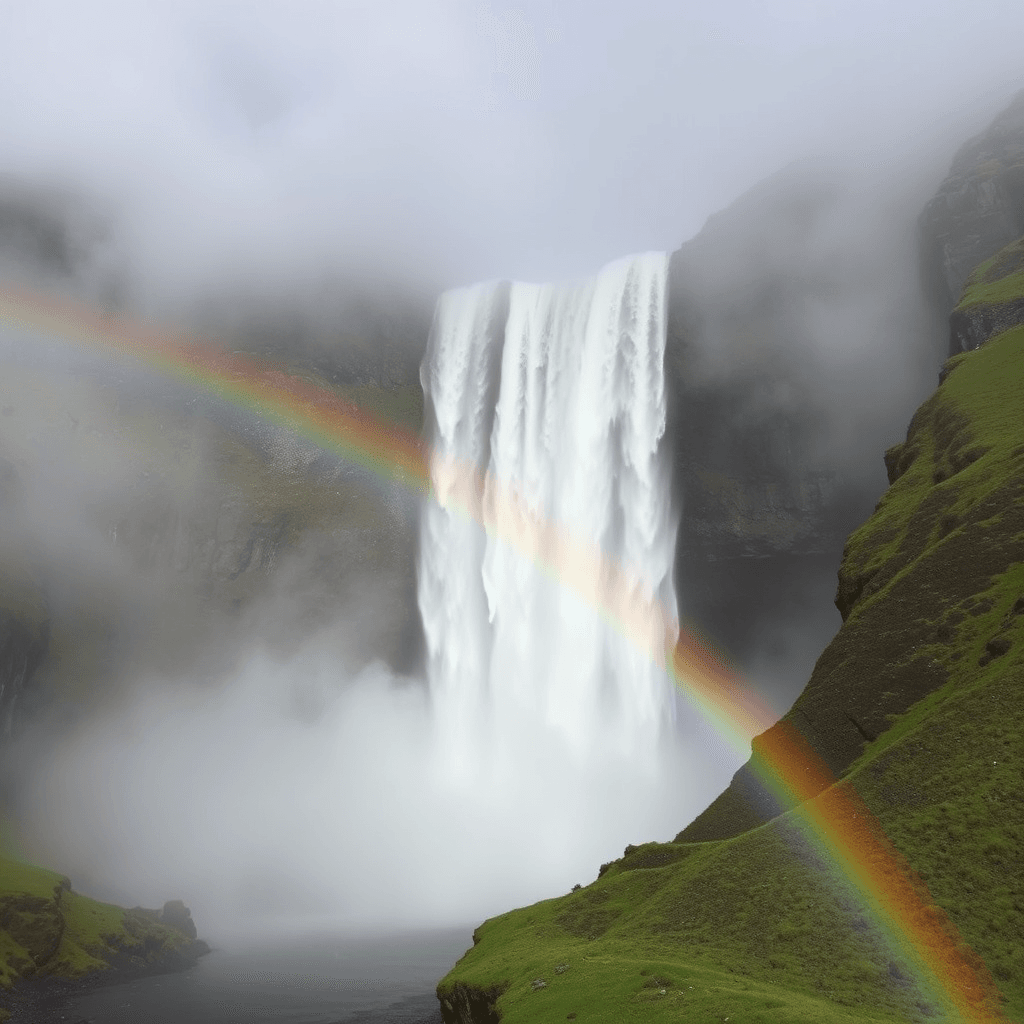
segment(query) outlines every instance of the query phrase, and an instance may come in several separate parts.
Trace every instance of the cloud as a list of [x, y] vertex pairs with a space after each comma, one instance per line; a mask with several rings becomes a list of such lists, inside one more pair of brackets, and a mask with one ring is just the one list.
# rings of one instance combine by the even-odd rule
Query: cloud
[[645, 0], [628, 6], [568, 0], [562, 5], [465, 0], [306, 2], [73, 3], [44, 0], [30, 5], [6, 4], [0, 68], [4, 168], [32, 175], [63, 175], [115, 196], [123, 208], [131, 259], [166, 291], [195, 289], [212, 275], [238, 274], [253, 266], [298, 274], [320, 259], [366, 261], [423, 273], [447, 284], [494, 276], [542, 279], [583, 274], [626, 252], [671, 247], [694, 233], [709, 213], [788, 160], [815, 150], [850, 151], [867, 144], [882, 153], [926, 137], [950, 113], [971, 120], [973, 103], [998, 105], [1015, 74], [1011, 41], [1023, 15], [1009, 2], [966, 14], [959, 4], [886, 6], [783, 4], [703, 8]]

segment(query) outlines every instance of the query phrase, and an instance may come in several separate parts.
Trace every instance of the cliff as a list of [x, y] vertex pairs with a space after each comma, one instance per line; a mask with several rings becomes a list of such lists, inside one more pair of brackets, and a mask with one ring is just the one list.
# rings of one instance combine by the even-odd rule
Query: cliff
[[777, 693], [781, 708], [796, 697], [818, 651], [839, 626], [826, 604], [846, 535], [868, 516], [886, 482], [881, 464], [864, 453], [883, 447], [901, 428], [926, 391], [915, 382], [931, 380], [942, 351], [935, 341], [935, 317], [920, 291], [915, 266], [917, 248], [913, 198], [887, 205], [835, 167], [811, 164], [787, 168], [708, 220], [700, 234], [671, 255], [668, 328], [665, 365], [669, 405], [668, 435], [680, 521], [675, 562], [676, 587], [685, 620], [709, 637], [745, 674], [756, 673]]
[[[415, 603], [416, 514], [411, 500], [310, 445], [219, 406], [212, 400], [152, 381], [117, 380], [105, 369], [68, 377], [34, 365], [8, 363], [0, 388], [3, 415], [0, 447], [9, 491], [0, 538], [4, 572], [0, 601], [0, 699], [5, 734], [16, 732], [22, 714], [88, 710], [140, 673], [178, 674], [228, 656], [256, 628], [269, 648], [287, 653], [305, 638], [336, 625], [350, 603], [351, 621], [366, 617], [353, 657], [383, 658], [399, 669], [410, 669], [418, 655], [418, 614]], [[421, 417], [419, 387], [334, 389], [417, 429]]]
[[[24, 721], [42, 716], [69, 721], [117, 695], [134, 678], [148, 674], [178, 675], [226, 664], [254, 632], [280, 654], [342, 623], [358, 637], [344, 666], [356, 672], [365, 661], [380, 657], [401, 672], [415, 668], [420, 655], [420, 628], [415, 596], [416, 509], [408, 497], [307, 443], [183, 386], [67, 350], [57, 355], [18, 340], [5, 335], [4, 371], [0, 389], [0, 751]], [[326, 277], [302, 294], [267, 287], [256, 296], [222, 291], [183, 313], [188, 326], [219, 345], [260, 358], [416, 433], [423, 423], [418, 367], [430, 325], [431, 308], [413, 291], [371, 289]], [[8, 276], [97, 304], [123, 306], [135, 300], [131, 275], [111, 263], [102, 243], [116, 228], [82, 199], [5, 178], [0, 180], [0, 270]]]
[[69, 990], [103, 981], [124, 980], [140, 975], [185, 969], [208, 951], [206, 943], [198, 939], [187, 908], [177, 900], [167, 903], [162, 911], [120, 908], [83, 897], [73, 890], [68, 879], [51, 872], [0, 857], [0, 1020], [6, 1011], [15, 1011], [18, 1019], [30, 1019], [33, 995], [63, 986]]
[[[991, 502], [1012, 501], [1016, 492], [988, 491], [984, 478], [965, 493], [963, 472], [988, 451], [977, 441], [965, 408], [973, 402], [980, 411], [989, 381], [982, 382], [969, 398], [958, 395], [966, 380], [954, 381], [947, 394], [945, 380], [960, 361], [952, 357], [941, 370], [942, 389], [915, 413], [905, 442], [886, 451], [885, 464], [890, 487], [869, 524], [853, 534], [844, 549], [835, 603], [846, 625], [820, 655], [806, 688], [783, 719], [804, 734], [838, 777], [842, 775], [859, 755], [863, 744], [877, 738], [890, 720], [946, 682], [943, 657], [909, 656], [907, 650], [932, 650], [936, 626], [954, 613], [947, 603], [951, 598], [923, 585], [937, 571], [931, 559], [920, 559], [931, 530], [950, 536], [950, 548], [938, 560], [958, 559], [965, 587], [957, 599], [982, 601], [989, 562], [975, 547], [986, 534], [980, 528], [957, 533], [956, 526], [986, 522]], [[980, 231], [978, 210], [947, 226], [947, 259], [966, 250], [983, 261], [965, 277], [964, 291], [949, 315], [951, 349], [961, 353], [974, 350], [1024, 322], [1024, 239], [989, 252], [1004, 236]], [[758, 781], [758, 741], [754, 743], [752, 761], [739, 770], [727, 790], [679, 834], [680, 840], [699, 841], [733, 836], [778, 814], [781, 808]], [[934, 224], [937, 209], [945, 209], [955, 182], [973, 178], [983, 156], [1024, 152], [1024, 93], [995, 121], [994, 125], [962, 148], [936, 198], [927, 205], [921, 224]], [[881, 514], [904, 489], [937, 487], [911, 531], [906, 523]], [[853, 616], [870, 597], [896, 577], [915, 594], [913, 617], [884, 605]], [[870, 660], [859, 654], [860, 675], [849, 674], [849, 651], [874, 651]], [[969, 251], [952, 243], [963, 236], [970, 239]], [[1010, 549], [992, 554], [996, 560], [1015, 555]], [[998, 208], [1006, 213], [1005, 188]], [[955, 476], [959, 483], [938, 487]]]
[[[1024, 95], [1022, 91], [988, 128], [965, 143], [954, 158], [949, 173], [925, 208], [920, 219], [923, 276], [938, 303], [948, 311], [957, 303], [969, 277], [976, 267], [1024, 233]], [[951, 340], [950, 356], [960, 351]]]

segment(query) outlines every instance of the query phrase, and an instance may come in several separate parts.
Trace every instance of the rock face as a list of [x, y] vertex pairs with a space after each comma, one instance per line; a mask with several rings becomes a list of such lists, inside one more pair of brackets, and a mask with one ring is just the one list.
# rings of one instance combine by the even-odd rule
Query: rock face
[[[1024, 336], [1018, 327], [987, 343], [998, 348], [979, 369], [966, 353], [951, 361], [942, 386], [914, 415], [905, 442], [886, 453], [893, 483], [869, 521], [849, 538], [840, 570], [836, 602], [845, 624], [820, 656], [806, 688], [783, 719], [806, 738], [836, 778], [841, 778], [861, 753], [887, 729], [893, 718], [942, 687], [965, 650], [982, 666], [1008, 653], [1019, 631], [1024, 604], [1012, 572], [1024, 559], [1024, 479], [1019, 468], [1024, 452], [1018, 411]], [[753, 741], [751, 760], [736, 775], [727, 790], [676, 838], [687, 843], [726, 838], [755, 827], [787, 808], [765, 786], [761, 752], [779, 725]]]
[[457, 983], [442, 994], [439, 989], [438, 996], [442, 1021], [446, 1024], [500, 1024], [500, 1015], [496, 1008], [496, 1002], [504, 990], [503, 986], [494, 986], [482, 988]]
[[[909, 550], [919, 554], [927, 532], [951, 533], [978, 517], [973, 511], [963, 515], [950, 512], [955, 490], [931, 494], [912, 532], [908, 531], [899, 556], [864, 571], [862, 549], [846, 545], [835, 600], [845, 625], [820, 656], [806, 687], [784, 719], [804, 734], [838, 778], [892, 718], [944, 683], [948, 670], [939, 656], [912, 653], [935, 642], [934, 624], [955, 613], [940, 604], [892, 616], [892, 600], [887, 615], [856, 615], [856, 611], [903, 570]], [[1024, 96], [1022, 92], [988, 129], [967, 143], [957, 154], [950, 173], [920, 218], [922, 275], [938, 283], [935, 298], [950, 315], [950, 355], [972, 351], [1024, 321], [1024, 221]], [[884, 462], [890, 487], [929, 457], [929, 481], [935, 486], [957, 476], [985, 454], [966, 420], [942, 389], [915, 414], [904, 443], [888, 448]], [[739, 770], [728, 788], [677, 837], [682, 841], [700, 841], [730, 837], [760, 824], [785, 809], [762, 783], [758, 738], [753, 743], [751, 760]], [[963, 562], [964, 584], [979, 592], [1007, 553], [1001, 550], [971, 562], [967, 532], [948, 542]], [[914, 593], [936, 594], [925, 578], [910, 574], [900, 586], [921, 588]], [[950, 358], [939, 377], [943, 383], [960, 363]], [[926, 574], [942, 572], [936, 563], [924, 562], [916, 571]], [[853, 650], [860, 651], [857, 672], [851, 672], [849, 660]], [[979, 524], [973, 540], [980, 541], [985, 529]], [[1009, 507], [1021, 499], [1006, 495]]]
[[14, 733], [23, 700], [32, 683], [35, 673], [45, 656], [48, 648], [48, 620], [23, 613], [20, 609], [0, 608], [0, 737], [8, 738]]
[[1024, 322], [1024, 299], [1020, 295], [1024, 281], [1024, 239], [1019, 239], [1002, 249], [975, 269], [970, 276], [960, 301], [950, 315], [950, 355], [976, 350], [991, 338]]
[[[681, 516], [676, 553], [676, 586], [684, 617], [703, 632], [745, 672], [757, 668], [788, 675], [786, 702], [794, 697], [811, 666], [810, 651], [826, 642], [839, 622], [820, 610], [832, 586], [845, 535], [867, 516], [885, 482], [879, 467], [849, 458], [851, 433], [881, 448], [900, 430], [917, 398], [877, 389], [878, 376], [907, 380], [938, 357], [925, 339], [932, 323], [923, 303], [905, 302], [918, 283], [899, 262], [916, 251], [913, 215], [906, 211], [903, 235], [893, 228], [900, 217], [879, 211], [865, 213], [855, 187], [832, 169], [794, 168], [764, 183], [715, 218], [671, 257], [666, 372], [674, 484]], [[843, 234], [857, 219], [890, 217], [874, 245], [859, 248]], [[805, 644], [804, 660], [795, 670], [795, 645]], [[870, 403], [860, 396], [868, 387], [875, 389]]]
[[[255, 631], [269, 648], [287, 655], [307, 638], [349, 623], [356, 658], [385, 660], [400, 671], [414, 667], [419, 649], [419, 618], [415, 602], [416, 508], [413, 498], [303, 441], [251, 418], [230, 414], [212, 402], [162, 386], [112, 380], [99, 373], [65, 379], [30, 365], [9, 365], [0, 384], [0, 457], [17, 472], [20, 493], [8, 501], [0, 540], [0, 734], [16, 732], [20, 714], [31, 706], [60, 706], [73, 691], [77, 711], [116, 692], [121, 680], [149, 672], [176, 675], [207, 658], [220, 659]], [[408, 397], [407, 419], [418, 417], [417, 388], [379, 389], [378, 401]], [[345, 663], [354, 672], [365, 662]]]
[[176, 929], [192, 939], [197, 939], [197, 930], [189, 909], [181, 900], [173, 900], [165, 903], [158, 920], [166, 926]]
[[[955, 156], [949, 173], [921, 215], [922, 269], [938, 303], [947, 311], [957, 304], [970, 275], [978, 265], [1024, 234], [1024, 95], [1022, 91], [988, 128], [967, 142]], [[963, 336], [955, 332], [951, 337], [950, 356], [964, 349], [957, 347]]]
[[[286, 655], [310, 636], [332, 629], [353, 641], [354, 658], [340, 666], [353, 671], [377, 657], [403, 672], [416, 667], [422, 643], [414, 590], [417, 516], [414, 498], [306, 441], [171, 381], [140, 375], [126, 366], [92, 363], [82, 352], [49, 359], [30, 346], [10, 345], [0, 377], [0, 747], [25, 717], [51, 708], [73, 716], [117, 692], [124, 681], [150, 673], [180, 675], [206, 658], [229, 663], [243, 635], [258, 635], [270, 648]], [[384, 295], [334, 282], [300, 296], [265, 293], [258, 302], [224, 295], [203, 310], [203, 318], [233, 349], [273, 359], [276, 366], [416, 433], [423, 419], [418, 371], [432, 312], [416, 294]], [[84, 203], [0, 178], [0, 273], [101, 304], [108, 296], [98, 242], [110, 226], [86, 215]]]

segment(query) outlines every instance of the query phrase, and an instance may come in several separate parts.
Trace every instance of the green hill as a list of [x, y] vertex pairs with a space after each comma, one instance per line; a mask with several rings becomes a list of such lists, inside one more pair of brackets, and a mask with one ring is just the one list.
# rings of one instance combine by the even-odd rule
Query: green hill
[[10, 1008], [18, 1006], [24, 985], [18, 982], [64, 983], [104, 978], [124, 978], [156, 971], [179, 969], [193, 963], [208, 947], [180, 930], [160, 922], [158, 913], [137, 908], [130, 910], [89, 899], [73, 891], [67, 878], [48, 870], [0, 856], [0, 1020], [7, 1018]]
[[[974, 1019], [1024, 1020], [1024, 635], [1024, 327], [1019, 325], [948, 361], [940, 388], [915, 414], [905, 442], [886, 453], [891, 485], [869, 520], [850, 537], [844, 553], [837, 600], [845, 623], [819, 660], [809, 684], [781, 725], [755, 741], [752, 765], [673, 843], [631, 847], [585, 889], [489, 920], [475, 932], [474, 946], [437, 986], [446, 1022], [726, 1020], [736, 1022], [960, 1019], [879, 923], [878, 907], [858, 894], [803, 828], [804, 809], [785, 808], [760, 782], [759, 755], [779, 729], [798, 728], [836, 777], [863, 800], [934, 903], [925, 911], [950, 924], [986, 965], [990, 999]], [[1019, 275], [1009, 255], [984, 266], [968, 288], [967, 301], [1006, 303]], [[1015, 280], [993, 279], [1002, 266]]]

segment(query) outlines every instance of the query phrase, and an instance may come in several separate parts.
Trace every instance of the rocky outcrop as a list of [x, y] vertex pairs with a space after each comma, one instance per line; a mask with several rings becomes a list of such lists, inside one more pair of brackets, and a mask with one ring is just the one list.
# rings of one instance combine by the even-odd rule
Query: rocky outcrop
[[55, 956], [65, 932], [66, 922], [62, 910], [62, 902], [65, 892], [70, 890], [70, 881], [62, 878], [47, 896], [19, 892], [4, 894], [0, 899], [0, 932], [5, 933], [15, 945], [23, 949], [27, 957], [21, 969], [24, 974], [33, 974], [45, 968]]
[[170, 901], [161, 912], [137, 908], [127, 910], [91, 900], [74, 891], [68, 879], [53, 872], [0, 857], [0, 943], [5, 957], [0, 962], [0, 1011], [12, 1011], [14, 1021], [37, 1021], [37, 1005], [100, 984], [109, 984], [147, 975], [187, 969], [210, 950], [196, 935], [189, 911], [181, 901]]
[[[940, 308], [947, 312], [956, 305], [972, 272], [985, 260], [1024, 234], [1024, 95], [1022, 91], [994, 121], [991, 126], [967, 142], [954, 157], [949, 173], [923, 211], [920, 221], [923, 274]], [[950, 355], [960, 350], [951, 348]]]
[[507, 986], [478, 987], [461, 982], [457, 982], [448, 987], [438, 988], [441, 1016], [444, 1024], [500, 1024], [501, 1017], [496, 1005], [498, 999]]
[[[798, 620], [807, 651], [826, 642], [838, 623], [814, 610], [813, 601], [831, 589], [846, 534], [868, 515], [885, 482], [879, 468], [850, 459], [849, 434], [880, 446], [905, 423], [913, 404], [896, 396], [864, 402], [858, 393], [858, 378], [867, 386], [881, 372], [910, 379], [915, 331], [923, 334], [924, 304], [904, 303], [902, 321], [892, 318], [893, 340], [868, 338], [877, 328], [873, 310], [900, 275], [878, 270], [900, 253], [855, 248], [836, 234], [838, 226], [859, 215], [855, 188], [830, 169], [797, 167], [781, 173], [709, 220], [702, 232], [671, 256], [665, 368], [675, 499], [681, 514], [674, 572], [683, 616], [745, 671], [770, 663], [791, 677], [785, 700], [794, 697], [811, 666], [808, 660], [795, 670], [787, 638]], [[905, 244], [896, 230], [885, 244], [914, 251], [913, 217], [906, 216]], [[841, 345], [849, 347], [839, 370], [832, 353]]]
[[979, 266], [970, 276], [960, 301], [950, 315], [950, 355], [975, 350], [997, 335], [1024, 322], [1024, 299], [1020, 295], [1024, 287], [1024, 239], [1019, 239], [1002, 249]]
[[1024, 300], [1013, 301], [955, 309], [950, 316], [950, 354], [975, 350], [993, 337], [1019, 324], [1024, 323]]
[[176, 929], [191, 939], [197, 939], [197, 930], [189, 909], [181, 900], [173, 900], [165, 903], [158, 920], [166, 926]]

